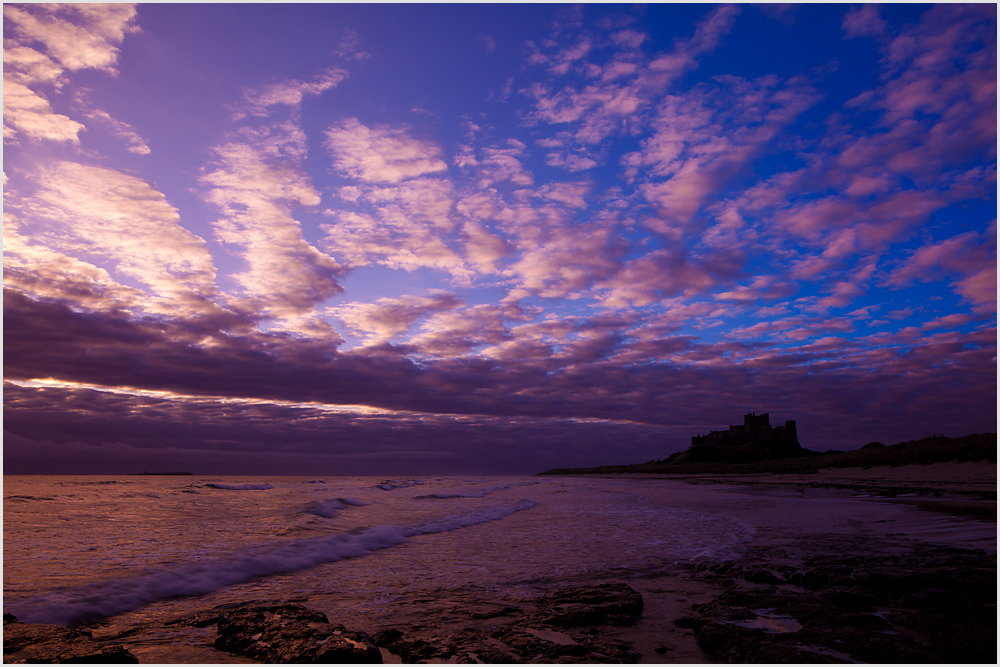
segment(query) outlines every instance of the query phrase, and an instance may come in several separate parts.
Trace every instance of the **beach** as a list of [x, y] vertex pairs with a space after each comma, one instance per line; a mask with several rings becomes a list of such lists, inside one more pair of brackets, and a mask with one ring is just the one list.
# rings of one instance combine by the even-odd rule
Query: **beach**
[[[5, 479], [5, 611], [31, 625], [76, 621], [96, 646], [119, 646], [141, 662], [190, 663], [255, 662], [254, 654], [218, 649], [220, 619], [250, 605], [299, 605], [371, 638], [384, 662], [583, 662], [700, 663], [724, 661], [920, 662], [995, 652], [995, 626], [988, 623], [995, 585], [995, 464], [939, 464], [882, 469], [842, 469], [807, 475], [701, 475], [669, 480], [661, 476], [460, 478], [112, 478], [66, 477]], [[941, 636], [960, 636], [948, 619], [961, 619], [968, 640], [959, 648], [942, 643]], [[171, 588], [181, 580], [202, 582], [201, 590]], [[250, 571], [247, 557], [272, 569]], [[121, 509], [115, 520], [107, 521], [108, 506]], [[131, 595], [135, 605], [114, 605]], [[60, 542], [66, 550], [42, 548]]]

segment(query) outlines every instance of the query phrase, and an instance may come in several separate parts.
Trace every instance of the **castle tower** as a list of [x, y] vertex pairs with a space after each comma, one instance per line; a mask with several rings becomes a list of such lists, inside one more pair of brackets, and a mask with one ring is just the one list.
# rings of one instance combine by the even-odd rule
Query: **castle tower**
[[784, 437], [788, 442], [794, 443], [798, 443], [797, 437], [796, 422], [795, 420], [788, 420], [785, 422]]
[[759, 432], [770, 428], [769, 419], [769, 413], [762, 413], [761, 415], [757, 415], [754, 413], [744, 414], [744, 428], [746, 432], [760, 433]]

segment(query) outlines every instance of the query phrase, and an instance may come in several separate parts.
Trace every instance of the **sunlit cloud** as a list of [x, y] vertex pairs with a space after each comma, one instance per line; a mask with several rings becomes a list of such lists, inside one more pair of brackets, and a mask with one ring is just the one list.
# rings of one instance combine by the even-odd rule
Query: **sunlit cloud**
[[406, 179], [447, 170], [447, 165], [441, 158], [441, 150], [430, 142], [411, 138], [403, 129], [383, 128], [369, 128], [353, 118], [327, 130], [327, 147], [331, 152], [335, 168], [346, 175], [364, 182], [381, 183], [396, 183]]
[[214, 294], [215, 268], [205, 242], [181, 226], [179, 213], [154, 186], [137, 178], [109, 169], [61, 161], [40, 174], [40, 187], [28, 201], [25, 210], [55, 226], [50, 230], [40, 230], [48, 245], [79, 256], [98, 255], [108, 260], [124, 275], [144, 283], [157, 295], [191, 307]]
[[[461, 32], [432, 11], [294, 4], [263, 12], [240, 6], [27, 5], [5, 5], [4, 140], [5, 427], [27, 453], [33, 447], [80, 456], [77, 443], [130, 458], [141, 446], [215, 462], [221, 446], [290, 471], [321, 461], [432, 460], [466, 471], [489, 460], [514, 473], [565, 465], [659, 458], [690, 442], [689, 430], [762, 408], [796, 417], [815, 449], [994, 427], [996, 376], [996, 11], [988, 5], [649, 7], [520, 5], [471, 11]], [[793, 36], [809, 26], [808, 49]]]

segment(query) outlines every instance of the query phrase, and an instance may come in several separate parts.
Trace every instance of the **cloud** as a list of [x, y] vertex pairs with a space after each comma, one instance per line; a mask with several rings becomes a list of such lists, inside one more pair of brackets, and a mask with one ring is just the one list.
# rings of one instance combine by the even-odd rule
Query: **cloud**
[[364, 341], [368, 345], [384, 343], [407, 332], [417, 320], [432, 313], [456, 309], [463, 305], [464, 301], [455, 295], [441, 292], [428, 297], [410, 296], [395, 298], [382, 298], [372, 303], [352, 302], [327, 308], [327, 312], [343, 321], [351, 331], [361, 334], [367, 334]]
[[441, 158], [441, 150], [431, 142], [411, 138], [405, 130], [385, 127], [370, 128], [352, 118], [328, 129], [326, 146], [331, 152], [334, 168], [345, 175], [363, 182], [374, 183], [395, 183], [427, 174], [447, 171], [447, 165]]
[[143, 137], [129, 124], [114, 118], [106, 112], [98, 109], [91, 109], [85, 113], [87, 118], [95, 120], [104, 124], [111, 128], [112, 132], [126, 142], [128, 151], [140, 155], [147, 155], [151, 153], [151, 150]]
[[98, 310], [121, 309], [140, 309], [146, 296], [141, 290], [123, 285], [114, 280], [106, 270], [90, 263], [32, 242], [32, 238], [20, 235], [18, 222], [12, 214], [4, 212], [3, 247], [4, 286], [38, 298], [52, 299], [75, 303], [84, 308]]
[[20, 132], [33, 139], [38, 139], [78, 143], [78, 134], [85, 126], [63, 114], [53, 113], [48, 100], [26, 86], [5, 77], [3, 98], [4, 118], [4, 140], [14, 140]]
[[996, 311], [996, 252], [995, 221], [991, 227], [992, 234], [980, 235], [974, 232], [964, 233], [936, 243], [927, 244], [918, 249], [888, 275], [886, 282], [890, 287], [901, 288], [914, 283], [936, 281], [945, 276], [960, 276], [952, 285], [956, 292], [976, 307]]
[[696, 263], [680, 248], [658, 250], [641, 257], [627, 261], [618, 271], [595, 285], [595, 289], [602, 293], [602, 303], [609, 307], [621, 307], [628, 304], [643, 306], [655, 303], [662, 299], [681, 295], [692, 297], [716, 285], [718, 280], [710, 271]]
[[369, 53], [359, 50], [358, 47], [361, 41], [359, 34], [355, 29], [344, 29], [345, 38], [331, 53], [349, 60], [359, 61], [364, 60], [370, 57]]
[[524, 242], [519, 257], [511, 266], [511, 271], [517, 275], [519, 288], [525, 294], [535, 294], [548, 298], [572, 296], [590, 287], [597, 281], [608, 278], [619, 269], [624, 247], [609, 228], [593, 227], [589, 229], [581, 228], [551, 229], [544, 236], [529, 244]]
[[349, 72], [341, 68], [331, 67], [315, 77], [310, 81], [302, 81], [294, 79], [279, 82], [266, 87], [262, 91], [244, 90], [244, 96], [247, 106], [245, 111], [238, 111], [236, 115], [237, 120], [241, 119], [247, 115], [262, 117], [269, 115], [271, 106], [279, 106], [298, 107], [306, 96], [316, 96], [334, 87], [349, 77]]
[[[533, 83], [521, 91], [533, 100], [534, 107], [525, 120], [533, 124], [541, 122], [569, 126], [565, 134], [568, 139], [546, 157], [549, 165], [579, 171], [593, 168], [602, 162], [598, 155], [582, 148], [598, 145], [614, 134], [635, 134], [645, 121], [643, 116], [657, 94], [661, 94], [670, 83], [697, 65], [698, 57], [715, 49], [721, 39], [731, 28], [739, 8], [724, 6], [712, 11], [700, 22], [691, 38], [677, 41], [671, 53], [650, 60], [640, 49], [647, 36], [633, 29], [616, 31], [601, 37], [580, 35], [571, 46], [554, 39], [551, 43], [558, 51], [549, 55], [536, 48], [527, 62], [547, 66], [551, 81]], [[603, 64], [587, 59], [595, 49], [595, 44], [613, 46], [616, 52]]]
[[686, 95], [668, 96], [661, 102], [651, 123], [653, 133], [643, 141], [641, 152], [627, 160], [628, 168], [643, 181], [639, 188], [646, 199], [657, 206], [659, 217], [649, 221], [655, 231], [664, 231], [689, 223], [709, 199], [772, 141], [783, 128], [817, 100], [816, 90], [803, 80], [781, 82], [770, 76], [752, 82], [732, 77], [715, 77], [720, 86]]
[[4, 141], [16, 141], [19, 134], [38, 140], [78, 143], [78, 134], [85, 126], [64, 114], [53, 112], [49, 98], [39, 90], [44, 86], [59, 88], [64, 82], [63, 72], [91, 68], [113, 73], [118, 54], [117, 45], [123, 41], [125, 34], [139, 29], [134, 25], [135, 6], [130, 4], [107, 5], [101, 4], [31, 4], [25, 5], [4, 5]]
[[295, 163], [288, 165], [269, 161], [251, 144], [229, 143], [216, 147], [217, 164], [200, 179], [210, 187], [205, 197], [222, 211], [223, 217], [213, 223], [217, 237], [221, 242], [239, 247], [248, 269], [234, 276], [246, 296], [270, 317], [298, 316], [312, 309], [315, 305], [343, 291], [338, 279], [345, 272], [340, 264], [304, 240], [300, 225], [293, 215], [295, 207], [316, 206], [321, 201], [307, 176], [299, 171]]
[[419, 354], [431, 355], [437, 357], [448, 357], [466, 354], [480, 346], [498, 344], [508, 336], [508, 332], [503, 322], [503, 307], [488, 305], [478, 305], [457, 309], [451, 309], [431, 315], [421, 327], [421, 333], [409, 341]]
[[51, 83], [58, 87], [60, 77], [63, 73], [63, 68], [45, 54], [27, 46], [15, 46], [4, 47], [3, 56], [4, 64], [8, 66], [7, 74], [11, 80], [28, 86], [41, 83]]
[[[504, 435], [519, 441], [543, 435], [528, 426], [534, 419], [599, 419], [674, 426], [712, 420], [744, 402], [750, 390], [758, 401], [787, 412], [794, 403], [801, 428], [808, 423], [811, 446], [849, 439], [864, 443], [890, 420], [893, 438], [919, 437], [932, 413], [938, 431], [986, 430], [995, 420], [995, 329], [928, 338], [920, 329], [836, 343], [838, 332], [851, 331], [851, 319], [793, 318], [772, 324], [773, 335], [787, 342], [827, 336], [826, 343], [789, 347], [758, 340], [717, 345], [654, 336], [638, 340], [634, 325], [629, 336], [672, 356], [614, 364], [624, 322], [548, 324], [553, 341], [535, 338], [537, 345], [566, 345], [562, 359], [540, 354], [425, 358], [419, 366], [401, 355], [337, 353], [318, 341], [257, 333], [217, 338], [212, 345], [193, 345], [204, 334], [191, 323], [177, 320], [145, 321], [117, 313], [79, 312], [49, 301], [27, 299], [8, 290], [5, 296], [5, 372], [9, 378], [61, 377], [65, 382], [84, 381], [111, 387], [149, 388], [178, 394], [370, 406], [425, 415], [449, 413], [477, 426], [461, 434], [489, 427], [491, 417], [518, 417]], [[87, 434], [98, 442], [123, 441], [123, 419], [109, 418], [100, 429], [81, 428], [78, 420], [91, 413], [60, 408], [58, 420], [48, 418], [43, 405], [31, 410], [10, 399], [5, 409], [5, 427], [27, 438], [59, 440], [48, 428]], [[290, 423], [284, 415], [261, 413], [259, 421], [231, 402], [220, 403], [233, 413], [199, 435], [190, 429], [207, 425], [194, 411], [169, 422], [184, 426], [191, 439], [161, 429], [159, 437], [219, 447], [219, 436], [234, 452], [248, 448], [238, 429]], [[452, 332], [441, 340], [441, 354], [461, 354], [461, 346], [503, 339], [499, 311], [472, 307], [468, 325], [450, 316], [426, 329], [428, 345], [436, 332]], [[375, 429], [323, 431], [313, 442], [363, 444], [382, 437], [395, 438], [383, 419]], [[299, 412], [293, 424], [331, 424]], [[141, 417], [123, 402], [122, 412], [103, 409], [99, 413]], [[162, 410], [180, 408], [188, 403], [164, 398]], [[849, 427], [826, 428], [850, 415]], [[570, 449], [558, 448], [564, 457], [576, 460]], [[521, 339], [532, 342], [527, 329]], [[427, 443], [440, 432], [431, 430]]]
[[[15, 146], [5, 176], [5, 374], [17, 380], [56, 378], [60, 386], [7, 388], [5, 426], [31, 442], [17, 442], [16, 461], [40, 463], [32, 449], [84, 463], [88, 452], [129, 462], [180, 460], [224, 470], [227, 457], [250, 470], [346, 469], [379, 472], [376, 465], [526, 468], [660, 458], [748, 400], [798, 420], [811, 448], [922, 436], [929, 432], [993, 428], [995, 421], [996, 226], [983, 223], [982, 209], [995, 199], [995, 8], [972, 6], [922, 8], [913, 24], [887, 23], [871, 8], [833, 10], [833, 33], [875, 37], [866, 47], [872, 76], [852, 84], [871, 87], [844, 104], [844, 72], [802, 61], [802, 76], [730, 77], [712, 55], [734, 28], [740, 7], [706, 8], [703, 19], [660, 52], [638, 15], [585, 23], [586, 8], [568, 8], [547, 39], [528, 46], [526, 69], [494, 73], [512, 95], [501, 117], [466, 108], [464, 117], [418, 98], [399, 108], [415, 125], [384, 125], [355, 118], [365, 82], [337, 67], [238, 87], [229, 126], [204, 125], [169, 150], [172, 155], [210, 153], [209, 163], [166, 171], [142, 135], [162, 137], [150, 117], [133, 127], [92, 104], [103, 87], [79, 89], [84, 66], [106, 80], [133, 20], [117, 8], [94, 8], [94, 16], [115, 16], [123, 37], [84, 18], [88, 8], [11, 5], [5, 54], [5, 135]], [[344, 292], [344, 284], [379, 290], [365, 266], [420, 272], [401, 279], [442, 288], [368, 300]], [[192, 173], [213, 217], [177, 212]], [[357, 34], [346, 30], [333, 56], [363, 59]], [[304, 102], [337, 88], [337, 114]], [[88, 30], [95, 40], [61, 38], [57, 21]], [[207, 243], [192, 232], [208, 219], [213, 235]], [[44, 23], [52, 44], [29, 36]], [[794, 10], [766, 10], [789, 22]], [[158, 185], [137, 175], [154, 168]]]
[[134, 23], [137, 7], [133, 4], [45, 4], [41, 5], [4, 5], [4, 17], [13, 27], [13, 36], [27, 44], [36, 42], [42, 44], [49, 55], [67, 69], [74, 70], [89, 68], [113, 71], [118, 55], [117, 45], [123, 41], [126, 34], [138, 30]]
[[888, 25], [879, 15], [879, 5], [869, 5], [858, 7], [851, 7], [842, 21], [842, 27], [845, 32], [845, 38], [864, 37], [880, 37], [888, 31]]
[[454, 246], [460, 245], [456, 232], [457, 222], [452, 213], [455, 194], [451, 182], [441, 179], [419, 178], [384, 187], [366, 185], [360, 188], [357, 211], [331, 210], [326, 212], [335, 222], [321, 226], [327, 232], [322, 246], [349, 266], [364, 266], [377, 263], [392, 268], [400, 268], [411, 271], [424, 266], [451, 272], [460, 277], [470, 275], [465, 263]]
[[38, 217], [49, 221], [51, 226], [39, 236], [50, 247], [78, 256], [99, 256], [111, 261], [122, 275], [144, 282], [160, 297], [158, 309], [201, 308], [215, 293], [215, 268], [205, 242], [181, 226], [178, 212], [157, 189], [145, 181], [114, 170], [70, 162], [59, 162], [41, 171], [38, 179], [40, 186], [24, 207]]

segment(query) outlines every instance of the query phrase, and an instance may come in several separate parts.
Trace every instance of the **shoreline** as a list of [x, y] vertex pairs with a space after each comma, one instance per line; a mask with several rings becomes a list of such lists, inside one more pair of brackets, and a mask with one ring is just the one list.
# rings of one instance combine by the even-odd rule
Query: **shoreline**
[[[784, 540], [750, 545], [742, 556], [722, 562], [681, 564], [672, 572], [621, 579], [610, 577], [601, 584], [540, 586], [530, 596], [512, 590], [471, 587], [435, 598], [399, 599], [391, 613], [379, 618], [329, 616], [329, 633], [309, 617], [309, 629], [285, 627], [297, 615], [313, 614], [309, 598], [275, 601], [239, 601], [154, 624], [121, 628], [110, 619], [78, 628], [92, 633], [92, 637], [73, 640], [105, 658], [126, 653], [142, 663], [240, 663], [304, 661], [264, 659], [259, 651], [312, 651], [332, 634], [346, 634], [379, 650], [383, 663], [464, 663], [481, 662], [699, 664], [738, 662], [994, 663], [996, 659], [996, 557], [985, 552], [917, 541], [899, 535], [786, 534]], [[256, 636], [241, 640], [244, 653], [222, 650], [223, 627], [234, 616], [255, 616], [275, 624], [250, 629]], [[59, 626], [5, 624], [5, 642], [19, 631], [67, 630]], [[24, 662], [25, 653], [5, 654], [5, 662]], [[270, 645], [256, 643], [262, 629]], [[319, 633], [310, 645], [302, 633]]]
[[[516, 586], [486, 586], [477, 580], [458, 587], [407, 590], [372, 613], [338, 613], [328, 604], [329, 593], [312, 589], [281, 600], [225, 596], [195, 607], [198, 613], [148, 619], [135, 615], [112, 616], [80, 628], [92, 637], [36, 643], [32, 650], [56, 650], [70, 643], [108, 658], [118, 646], [142, 663], [251, 663], [261, 659], [220, 649], [221, 620], [231, 613], [248, 614], [251, 607], [274, 609], [294, 605], [328, 613], [330, 627], [341, 624], [370, 638], [385, 662], [490, 662], [704, 664], [720, 662], [995, 662], [996, 544], [986, 550], [929, 541], [910, 531], [949, 524], [989, 531], [989, 523], [968, 523], [898, 506], [904, 504], [956, 515], [969, 508], [995, 507], [995, 500], [981, 499], [995, 490], [995, 463], [824, 470], [814, 474], [581, 475], [590, 479], [616, 481], [596, 486], [614, 493], [638, 494], [644, 502], [712, 513], [714, 501], [757, 529], [757, 537], [727, 561], [682, 560], [653, 571], [605, 571], [591, 579], [527, 580]], [[7, 636], [63, 626], [4, 627]], [[19, 651], [5, 655], [6, 662], [24, 662]], [[805, 515], [825, 518], [822, 522], [798, 520]], [[295, 639], [278, 633], [279, 646]], [[641, 596], [641, 613], [635, 613], [635, 595]], [[605, 598], [598, 588], [614, 586]], [[790, 501], [796, 511], [781, 510]]]
[[876, 493], [904, 489], [909, 493], [965, 498], [976, 496], [983, 500], [996, 500], [997, 463], [983, 462], [952, 462], [857, 468], [825, 468], [813, 473], [751, 472], [647, 473], [637, 472], [590, 473], [562, 473], [550, 476], [609, 479], [662, 480], [682, 481], [694, 484], [713, 483], [735, 485], [803, 486], [847, 489]]

